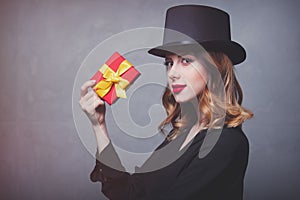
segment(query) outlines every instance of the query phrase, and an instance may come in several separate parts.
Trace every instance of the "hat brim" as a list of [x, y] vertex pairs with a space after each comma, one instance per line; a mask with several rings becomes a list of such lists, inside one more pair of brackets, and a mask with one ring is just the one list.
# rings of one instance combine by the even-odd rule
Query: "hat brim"
[[239, 44], [238, 43], [233, 41], [216, 40], [214, 41], [208, 41], [196, 43], [188, 43], [178, 42], [162, 45], [151, 49], [147, 52], [150, 54], [161, 57], [166, 57], [166, 55], [171, 54], [177, 54], [185, 52], [192, 52], [204, 50], [204, 49], [209, 52], [222, 52], [226, 54], [230, 59], [234, 66], [235, 65], [242, 63], [246, 58], [246, 52], [244, 48]]

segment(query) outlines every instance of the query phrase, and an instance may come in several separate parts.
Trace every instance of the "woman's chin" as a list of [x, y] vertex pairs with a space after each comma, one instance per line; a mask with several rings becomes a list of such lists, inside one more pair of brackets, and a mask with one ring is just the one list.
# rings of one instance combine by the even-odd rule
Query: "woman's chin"
[[190, 102], [192, 98], [186, 98], [182, 97], [181, 99], [181, 97], [177, 97], [177, 99], [175, 96], [175, 101], [180, 104], [182, 104]]
[[175, 97], [177, 96], [174, 97], [176, 102], [179, 103], [184, 103], [188, 101], [186, 99], [181, 97]]

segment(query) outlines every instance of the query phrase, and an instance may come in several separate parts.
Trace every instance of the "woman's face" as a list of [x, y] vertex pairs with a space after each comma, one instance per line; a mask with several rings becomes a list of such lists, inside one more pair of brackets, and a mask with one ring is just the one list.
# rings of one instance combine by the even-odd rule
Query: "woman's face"
[[169, 87], [177, 103], [182, 103], [187, 102], [194, 98], [202, 92], [206, 85], [207, 79], [206, 71], [204, 67], [201, 63], [199, 59], [198, 59], [193, 55], [189, 54], [181, 56], [175, 54], [167, 55], [165, 59], [165, 64], [167, 68], [168, 81]]

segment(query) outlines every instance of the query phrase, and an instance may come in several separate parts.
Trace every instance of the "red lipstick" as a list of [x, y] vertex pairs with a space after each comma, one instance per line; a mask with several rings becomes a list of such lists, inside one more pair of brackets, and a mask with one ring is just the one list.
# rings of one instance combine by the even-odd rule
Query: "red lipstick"
[[178, 84], [174, 84], [173, 86], [172, 84], [173, 91], [174, 93], [178, 93], [182, 91], [186, 86], [187, 85]]

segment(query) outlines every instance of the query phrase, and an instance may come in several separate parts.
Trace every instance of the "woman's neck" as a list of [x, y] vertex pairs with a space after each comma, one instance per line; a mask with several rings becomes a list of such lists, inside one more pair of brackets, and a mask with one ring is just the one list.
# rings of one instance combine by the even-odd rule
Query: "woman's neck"
[[188, 102], [182, 103], [180, 104], [181, 108], [181, 111], [183, 115], [187, 116], [188, 123], [190, 124], [191, 128], [185, 140], [180, 148], [180, 150], [186, 146], [203, 128], [203, 124], [201, 122], [201, 114], [199, 110], [198, 101], [196, 98]]
[[186, 119], [188, 124], [191, 126], [195, 125], [196, 124], [200, 125], [201, 118], [201, 114], [199, 108], [199, 103], [197, 98], [195, 98], [187, 102], [181, 103], [180, 102], [181, 114], [183, 117], [184, 115]]
[[180, 151], [196, 136], [203, 128], [202, 124], [198, 123], [193, 126], [192, 127], [189, 132], [185, 140], [181, 146], [179, 150]]

